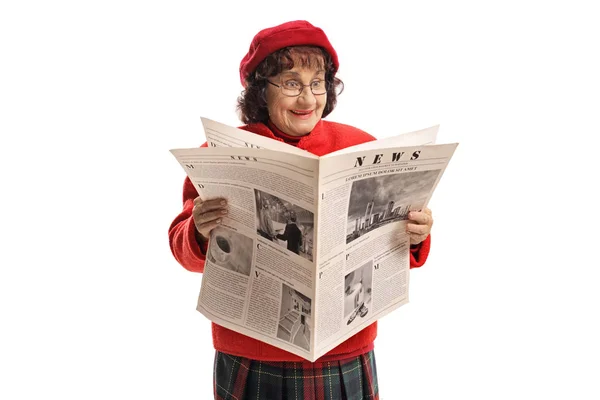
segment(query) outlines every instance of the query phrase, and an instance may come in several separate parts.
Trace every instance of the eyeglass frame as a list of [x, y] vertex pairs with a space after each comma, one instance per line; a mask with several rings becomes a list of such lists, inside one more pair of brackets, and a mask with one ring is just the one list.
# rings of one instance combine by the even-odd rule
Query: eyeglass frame
[[[294, 95], [289, 95], [284, 93], [283, 90], [283, 85], [278, 85], [272, 82], [268, 79], [266, 79], [267, 82], [272, 85], [279, 88], [281, 93], [285, 96], [288, 97], [297, 97], [301, 95], [304, 91], [304, 87], [309, 87], [311, 92], [314, 96], [319, 96], [323, 95], [327, 93], [329, 89], [329, 82], [325, 79], [320, 79], [316, 81], [314, 81], [307, 85], [300, 85], [302, 86], [298, 94]], [[313, 82], [325, 82], [325, 92], [323, 93], [315, 94], [311, 86]]]

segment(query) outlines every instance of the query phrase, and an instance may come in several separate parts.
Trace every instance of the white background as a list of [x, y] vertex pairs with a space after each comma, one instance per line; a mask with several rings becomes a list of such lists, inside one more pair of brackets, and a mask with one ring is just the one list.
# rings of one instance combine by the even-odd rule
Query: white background
[[185, 270], [174, 261], [168, 246], [167, 228], [180, 209], [184, 173], [168, 149], [199, 146], [204, 140], [199, 116], [238, 126], [234, 103], [241, 90], [237, 67], [256, 31], [288, 20], [305, 19], [324, 29], [338, 52], [346, 89], [329, 119], [357, 126], [380, 138], [441, 123], [439, 141], [460, 144], [430, 204], [435, 216], [432, 251], [425, 267], [411, 272], [410, 303], [382, 320], [376, 345], [381, 399], [600, 399], [598, 216], [598, 164], [594, 161], [599, 128], [598, 19], [589, 2], [465, 2], [396, 2], [393, 9], [376, 2], [231, 2], [101, 1], [5, 1], [0, 7], [0, 169], [2, 189], [0, 263], [0, 399], [202, 399], [211, 397], [213, 354], [209, 322], [194, 310], [201, 276]]

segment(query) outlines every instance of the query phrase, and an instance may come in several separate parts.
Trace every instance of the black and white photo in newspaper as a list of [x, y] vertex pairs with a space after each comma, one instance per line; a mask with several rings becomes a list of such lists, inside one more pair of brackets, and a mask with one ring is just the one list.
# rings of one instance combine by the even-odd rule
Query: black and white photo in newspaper
[[388, 223], [407, 220], [409, 211], [420, 210], [424, 207], [429, 195], [441, 172], [438, 168], [433, 170], [400, 172], [383, 175], [376, 175], [352, 182], [348, 210], [346, 237], [346, 244]]
[[284, 283], [281, 295], [280, 315], [277, 336], [278, 338], [289, 342], [310, 352], [313, 325], [312, 318], [312, 299], [306, 296], [299, 291], [292, 288]]
[[290, 252], [313, 262], [314, 235], [314, 213], [310, 211], [277, 196], [257, 189], [255, 189], [256, 217], [257, 233], [264, 238], [286, 249]]

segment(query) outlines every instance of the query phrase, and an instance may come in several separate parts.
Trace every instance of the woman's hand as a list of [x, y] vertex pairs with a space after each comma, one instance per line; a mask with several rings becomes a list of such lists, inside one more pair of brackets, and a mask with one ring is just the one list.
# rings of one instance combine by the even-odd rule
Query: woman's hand
[[228, 213], [227, 202], [224, 198], [217, 198], [206, 200], [202, 200], [199, 196], [194, 199], [194, 204], [192, 214], [197, 232], [202, 240], [207, 241], [211, 230], [218, 226], [221, 222], [223, 217]]
[[431, 210], [427, 208], [419, 212], [417, 211], [411, 211], [408, 216], [409, 222], [407, 225], [407, 232], [410, 236], [410, 244], [415, 245], [420, 243], [425, 240], [430, 233], [432, 227], [433, 221]]

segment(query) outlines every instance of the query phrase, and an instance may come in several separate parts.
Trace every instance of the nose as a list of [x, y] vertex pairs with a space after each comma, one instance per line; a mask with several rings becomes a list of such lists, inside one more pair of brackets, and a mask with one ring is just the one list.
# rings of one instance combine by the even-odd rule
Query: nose
[[308, 85], [303, 87], [303, 89], [301, 93], [298, 97], [298, 102], [308, 105], [312, 105], [316, 103], [316, 98], [309, 86]]

